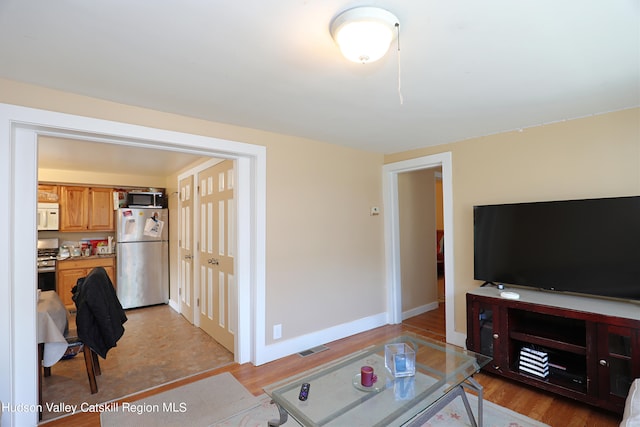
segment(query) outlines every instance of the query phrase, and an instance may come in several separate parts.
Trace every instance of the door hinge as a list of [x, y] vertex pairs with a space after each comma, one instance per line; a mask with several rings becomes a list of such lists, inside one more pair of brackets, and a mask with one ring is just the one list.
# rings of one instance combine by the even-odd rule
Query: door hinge
[[196, 307], [200, 307], [200, 300], [198, 297], [196, 300]]
[[178, 288], [178, 295], [181, 296], [181, 288]]

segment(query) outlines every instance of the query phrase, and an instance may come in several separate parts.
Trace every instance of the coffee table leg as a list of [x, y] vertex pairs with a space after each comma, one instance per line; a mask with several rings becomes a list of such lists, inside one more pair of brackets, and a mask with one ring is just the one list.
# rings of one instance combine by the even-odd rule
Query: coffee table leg
[[[471, 377], [469, 377], [461, 386], [471, 389], [477, 393], [478, 414], [478, 418], [477, 422], [479, 427], [483, 427], [483, 388], [481, 384], [480, 384]], [[466, 394], [465, 397], [466, 400]]]
[[[472, 427], [482, 427], [482, 422], [483, 421], [479, 421], [479, 425], [476, 421], [472, 412], [469, 401], [463, 388], [459, 387], [461, 397], [467, 413], [469, 419], [471, 423]], [[479, 414], [479, 419], [481, 420], [480, 415], [482, 414]]]
[[279, 419], [273, 419], [268, 421], [268, 427], [277, 427], [287, 422], [288, 418], [288, 414], [285, 409], [281, 407], [278, 403], [272, 400], [271, 399], [271, 404], [275, 404], [278, 409], [279, 413]]
[[[435, 404], [428, 408], [409, 423], [408, 426], [421, 426], [435, 415], [448, 404], [453, 401], [457, 396], [461, 397], [463, 403], [472, 427], [483, 427], [482, 405], [483, 407], [482, 386], [471, 378], [469, 378], [467, 382], [455, 387], [448, 392]], [[464, 389], [465, 387], [473, 390], [478, 393], [478, 417], [477, 422], [473, 413]]]
[[410, 421], [407, 425], [410, 427], [416, 427], [421, 426], [428, 421], [447, 405], [457, 397], [460, 396], [465, 406], [468, 416], [473, 427], [477, 427], [473, 414], [463, 388], [459, 385], [458, 385], [448, 391], [442, 398], [422, 412], [415, 418]]

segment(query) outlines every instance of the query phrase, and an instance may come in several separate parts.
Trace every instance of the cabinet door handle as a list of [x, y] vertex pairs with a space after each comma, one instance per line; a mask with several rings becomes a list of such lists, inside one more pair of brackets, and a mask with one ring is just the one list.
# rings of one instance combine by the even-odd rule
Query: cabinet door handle
[[499, 334], [493, 334], [493, 338], [495, 339], [499, 339]]
[[609, 366], [609, 364], [607, 360], [601, 359], [599, 362], [601, 366], [605, 366], [605, 367]]

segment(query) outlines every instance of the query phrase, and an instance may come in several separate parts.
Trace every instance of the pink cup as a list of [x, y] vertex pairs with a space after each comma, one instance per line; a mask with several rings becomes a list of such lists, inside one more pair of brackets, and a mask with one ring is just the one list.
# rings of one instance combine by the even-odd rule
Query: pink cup
[[361, 382], [362, 386], [369, 387], [373, 386], [373, 384], [377, 381], [377, 377], [374, 373], [373, 367], [369, 366], [362, 366], [361, 369]]

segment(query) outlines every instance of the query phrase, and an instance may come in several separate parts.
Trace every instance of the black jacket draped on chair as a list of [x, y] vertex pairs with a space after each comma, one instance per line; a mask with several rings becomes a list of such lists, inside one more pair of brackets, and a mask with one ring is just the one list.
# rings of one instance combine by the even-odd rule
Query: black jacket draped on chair
[[78, 279], [76, 286], [72, 289], [73, 297], [77, 310], [76, 319], [78, 338], [86, 345], [103, 358], [106, 358], [108, 350], [116, 346], [117, 341], [121, 338], [124, 332], [123, 324], [128, 320], [118, 298], [112, 283], [103, 267], [95, 267], [86, 278]]

